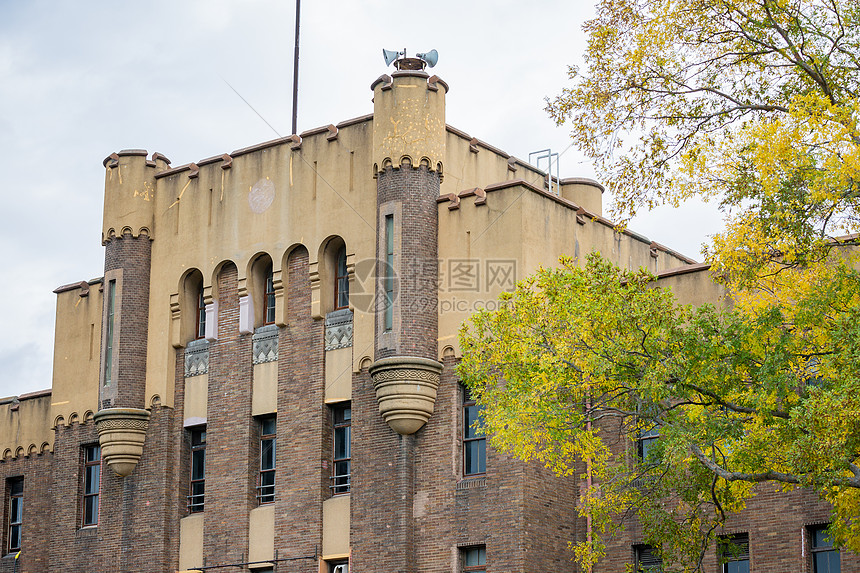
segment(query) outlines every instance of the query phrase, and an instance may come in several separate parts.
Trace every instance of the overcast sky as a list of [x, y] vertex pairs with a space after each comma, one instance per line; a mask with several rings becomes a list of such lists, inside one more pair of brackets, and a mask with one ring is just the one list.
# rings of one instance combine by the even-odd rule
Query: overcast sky
[[[131, 147], [163, 152], [175, 166], [290, 134], [295, 5], [288, 0], [101, 2], [0, 0], [0, 194], [0, 250], [5, 256], [0, 283], [0, 397], [51, 387], [56, 286], [102, 276], [103, 252], [100, 241], [104, 179], [103, 159], [112, 152]], [[372, 112], [370, 83], [387, 70], [380, 49], [407, 49], [410, 55], [437, 48], [440, 62], [432, 71], [448, 82], [447, 122], [524, 160], [531, 151], [548, 148], [561, 153], [561, 177], [595, 176], [590, 164], [569, 148], [568, 129], [555, 126], [543, 110], [545, 99], [565, 87], [567, 65], [580, 63], [585, 44], [580, 25], [593, 14], [591, 1], [439, 1], [305, 1], [302, 6], [298, 132]], [[719, 228], [719, 216], [707, 206], [688, 205], [677, 211], [666, 209], [637, 218], [630, 228], [698, 259], [701, 244]], [[278, 133], [273, 132], [224, 82], [234, 87]]]

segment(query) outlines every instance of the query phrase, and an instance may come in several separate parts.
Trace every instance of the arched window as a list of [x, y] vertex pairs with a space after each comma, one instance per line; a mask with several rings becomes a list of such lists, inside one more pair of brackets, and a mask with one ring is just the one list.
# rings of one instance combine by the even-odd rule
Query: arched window
[[341, 246], [336, 252], [335, 263], [335, 282], [334, 286], [335, 290], [334, 294], [335, 310], [348, 308], [349, 304], [349, 281], [347, 267], [346, 251], [345, 246]]

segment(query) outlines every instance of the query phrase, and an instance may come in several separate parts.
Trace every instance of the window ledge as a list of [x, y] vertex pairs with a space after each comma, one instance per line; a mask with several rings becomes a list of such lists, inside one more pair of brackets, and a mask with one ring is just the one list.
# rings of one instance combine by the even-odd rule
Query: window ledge
[[463, 490], [477, 488], [486, 488], [486, 475], [476, 477], [471, 477], [460, 480], [457, 484], [456, 489], [459, 490]]

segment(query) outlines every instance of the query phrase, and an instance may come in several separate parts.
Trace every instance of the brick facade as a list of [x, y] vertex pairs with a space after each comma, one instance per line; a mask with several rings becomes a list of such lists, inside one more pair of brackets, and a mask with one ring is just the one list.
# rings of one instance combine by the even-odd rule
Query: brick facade
[[[106, 186], [129, 184], [136, 165], [154, 191], [147, 211], [158, 234], [106, 238], [104, 288], [117, 283], [112, 383], [99, 385], [89, 409], [147, 408], [151, 415], [141, 458], [131, 474], [122, 479], [102, 463], [98, 526], [82, 527], [83, 447], [99, 442], [95, 424], [86, 414], [56, 428], [52, 449], [0, 458], [0, 478], [24, 476], [23, 549], [17, 572], [174, 572], [192, 544], [186, 499], [190, 492], [190, 434], [185, 425], [186, 405], [193, 404], [191, 378], [186, 378], [183, 322], [195, 321], [196, 293], [181, 292], [182, 281], [192, 269], [217, 307], [217, 335], [209, 336], [207, 372], [205, 497], [199, 553], [205, 568], [246, 562], [250, 559], [252, 511], [260, 505], [256, 496], [260, 454], [259, 420], [252, 416], [255, 390], [254, 334], [240, 331], [241, 297], [257, 287], [249, 270], [263, 253], [272, 259], [277, 319], [277, 365], [270, 399], [278, 417], [273, 545], [279, 573], [327, 573], [323, 557], [340, 560], [348, 555], [352, 572], [460, 573], [464, 549], [485, 546], [489, 572], [577, 571], [567, 543], [586, 539], [587, 525], [575, 509], [582, 484], [579, 477], [559, 478], [538, 464], [521, 462], [488, 448], [485, 474], [464, 476], [463, 397], [453, 352], [445, 351], [432, 416], [414, 435], [398, 435], [382, 417], [369, 367], [373, 361], [397, 356], [439, 360], [439, 340], [455, 337], [454, 327], [440, 333], [439, 296], [440, 212], [458, 218], [466, 237], [472, 224], [505, 214], [477, 184], [518, 186], [553, 208], [536, 221], [565, 216], [571, 225], [552, 232], [575, 233], [578, 227], [607, 223], [583, 216], [571, 202], [510, 178], [524, 165], [445, 125], [443, 116], [409, 124], [424, 95], [392, 125], [435, 129], [430, 139], [456, 143], [478, 174], [478, 160], [498, 167], [490, 181], [463, 181], [465, 193], [445, 195], [450, 206], [440, 205], [442, 162], [448, 152], [440, 142], [438, 165], [375, 165], [369, 150], [377, 140], [368, 118], [243, 150], [170, 170], [163, 156], [149, 160], [137, 150], [120, 153], [127, 182], [108, 176]], [[361, 323], [357, 308], [350, 359], [325, 350], [326, 327], [319, 293], [335, 285], [325, 283], [324, 245], [343, 239], [350, 262], [385, 259], [385, 216], [394, 214], [397, 285], [393, 329], [384, 333], [382, 308], [377, 308], [372, 329]], [[829, 507], [807, 491], [778, 493], [762, 485], [746, 511], [730, 519], [725, 533], [749, 532], [753, 572], [812, 571], [806, 528], [829, 519]], [[324, 512], [337, 503], [331, 487], [333, 448], [332, 405], [351, 397], [351, 490], [338, 499], [350, 501], [348, 534]], [[634, 524], [610, 542], [609, 555], [593, 572], [623, 571], [642, 532]], [[328, 395], [327, 361], [346, 368], [352, 388]], [[349, 536], [330, 556], [324, 556], [325, 530]], [[842, 572], [860, 572], [860, 556], [842, 554]], [[426, 85], [427, 100], [440, 97], [441, 79]], [[0, 573], [14, 571], [14, 556], [0, 556]], [[398, 79], [379, 79], [377, 101]], [[350, 210], [323, 201], [346, 194]], [[719, 571], [713, 549], [704, 564], [708, 573]], [[347, 161], [349, 176], [340, 190], [334, 188]], [[249, 570], [240, 564], [211, 570], [228, 573]], [[639, 247], [644, 260], [652, 261], [650, 241]], [[375, 299], [384, 301], [383, 283], [376, 281]], [[611, 245], [636, 238], [612, 234]], [[112, 192], [105, 201], [121, 201], [122, 193]], [[4, 501], [4, 544], [9, 510]], [[122, 204], [105, 213], [127, 213]], [[422, 74], [399, 77], [412, 82]]]

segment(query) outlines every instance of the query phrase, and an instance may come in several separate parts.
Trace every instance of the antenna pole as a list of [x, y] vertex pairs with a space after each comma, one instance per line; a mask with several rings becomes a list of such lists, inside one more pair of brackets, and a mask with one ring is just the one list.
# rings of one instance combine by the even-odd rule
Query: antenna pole
[[299, 57], [299, 43], [300, 21], [300, 0], [296, 0], [295, 36], [294, 65], [293, 90], [292, 113], [292, 134], [297, 134], [297, 107], [298, 85], [299, 71], [298, 73]]

